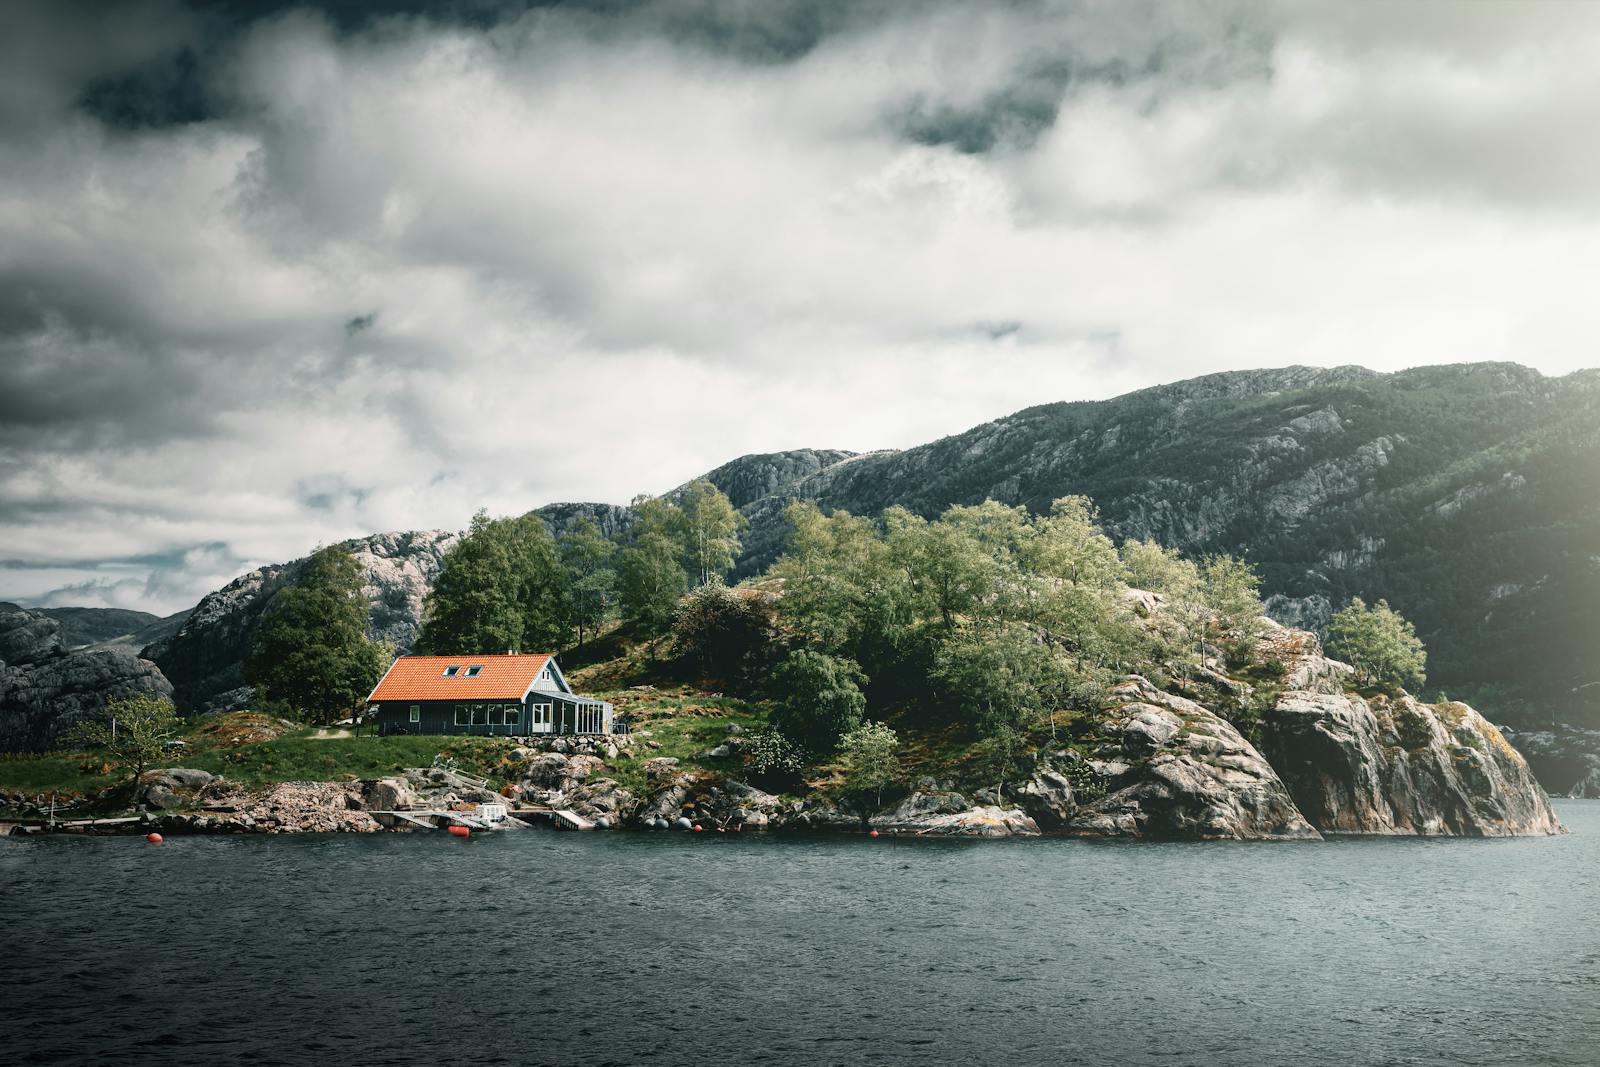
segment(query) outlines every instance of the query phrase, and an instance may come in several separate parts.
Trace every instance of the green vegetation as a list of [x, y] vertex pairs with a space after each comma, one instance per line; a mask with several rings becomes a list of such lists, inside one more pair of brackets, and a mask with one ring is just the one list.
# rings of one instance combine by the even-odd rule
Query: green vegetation
[[569, 589], [569, 613], [571, 626], [576, 630], [578, 648], [582, 649], [587, 638], [599, 630], [614, 607], [615, 574], [610, 565], [617, 549], [592, 518], [585, 515], [577, 518], [567, 529], [560, 540], [561, 559]]
[[336, 721], [358, 710], [387, 665], [388, 652], [366, 636], [367, 607], [360, 568], [347, 553], [331, 546], [314, 553], [295, 585], [281, 592], [256, 631], [250, 655], [244, 664], [245, 680], [256, 686], [262, 702], [294, 717], [324, 723]]
[[1360, 598], [1354, 598], [1348, 606], [1334, 615], [1329, 626], [1328, 651], [1334, 656], [1352, 664], [1366, 682], [1377, 685], [1419, 688], [1425, 681], [1426, 651], [1413, 626], [1383, 600], [1370, 607]]
[[747, 692], [760, 681], [768, 664], [775, 632], [771, 598], [753, 590], [729, 590], [718, 577], [714, 577], [686, 597], [677, 608], [673, 626], [675, 655], [701, 682]]
[[171, 701], [144, 696], [111, 699], [102, 711], [77, 723], [64, 738], [66, 744], [98, 748], [100, 757], [113, 768], [119, 768], [126, 772], [130, 781], [136, 781], [146, 768], [158, 762], [167, 753], [167, 743], [178, 730], [178, 719]]
[[852, 660], [803, 649], [792, 654], [779, 665], [772, 678], [772, 689], [782, 695], [773, 719], [775, 725], [795, 743], [814, 753], [833, 751], [840, 738], [859, 726], [866, 707], [866, 700], [861, 689], [866, 679], [859, 666]]
[[447, 555], [444, 568], [427, 597], [423, 625], [417, 641], [418, 652], [444, 655], [513, 649], [542, 649], [562, 647], [569, 629], [569, 576], [555, 542], [539, 517], [530, 514], [517, 518], [493, 519], [481, 510], [460, 542]]
[[840, 739], [840, 750], [847, 791], [858, 796], [861, 807], [865, 807], [865, 798], [871, 794], [873, 811], [882, 806], [884, 788], [894, 786], [901, 778], [903, 771], [898, 754], [899, 740], [895, 731], [884, 723], [868, 721], [847, 733]]

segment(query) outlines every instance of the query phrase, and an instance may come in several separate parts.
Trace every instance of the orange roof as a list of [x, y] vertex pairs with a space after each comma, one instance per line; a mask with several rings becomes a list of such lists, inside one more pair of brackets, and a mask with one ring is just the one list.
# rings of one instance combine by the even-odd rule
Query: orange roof
[[[370, 695], [368, 701], [502, 699], [519, 700], [525, 695], [542, 669], [553, 657], [549, 654], [532, 653], [512, 655], [431, 656], [411, 655], [398, 657]], [[460, 668], [452, 678], [445, 675], [449, 667]], [[476, 676], [466, 676], [471, 667], [481, 668]]]

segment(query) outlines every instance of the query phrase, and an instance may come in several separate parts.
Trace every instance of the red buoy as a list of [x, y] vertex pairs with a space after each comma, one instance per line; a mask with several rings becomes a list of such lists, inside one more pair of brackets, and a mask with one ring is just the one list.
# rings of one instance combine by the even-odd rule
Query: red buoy
[[450, 835], [464, 838], [470, 836], [471, 831], [468, 827], [457, 825], [451, 825], [446, 829]]
[[146, 838], [147, 842], [154, 844], [162, 844], [164, 839], [161, 834], [152, 832]]
[[704, 829], [700, 824], [696, 823], [698, 824], [694, 824], [693, 828], [696, 832], [700, 832]]
[[874, 829], [869, 832], [869, 836], [875, 838], [879, 836], [879, 831]]

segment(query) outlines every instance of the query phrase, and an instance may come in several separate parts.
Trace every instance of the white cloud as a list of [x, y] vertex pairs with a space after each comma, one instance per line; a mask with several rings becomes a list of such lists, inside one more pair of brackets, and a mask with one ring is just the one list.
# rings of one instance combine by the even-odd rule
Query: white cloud
[[1587, 363], [1598, 316], [1584, 287], [1600, 230], [1593, 185], [1600, 37], [1587, 5], [890, 5], [887, 16], [847, 19], [808, 48], [722, 49], [653, 8], [630, 25], [554, 10], [483, 28], [393, 18], [350, 30], [303, 11], [259, 21], [209, 48], [203, 74], [212, 112], [202, 122], [117, 125], [72, 105], [71, 81], [118, 72], [200, 32], [145, 39], [65, 68], [9, 67], [32, 117], [0, 128], [0, 407], [0, 597], [84, 596], [163, 612], [184, 606], [243, 567], [372, 530], [461, 525], [478, 505], [506, 514], [558, 499], [612, 499], [664, 489], [743, 452], [807, 446], [863, 449], [912, 445], [1037, 402], [1105, 396], [1198, 372], [1293, 363], [1360, 363], [1380, 369], [1467, 359], [1514, 359], [1556, 374]]

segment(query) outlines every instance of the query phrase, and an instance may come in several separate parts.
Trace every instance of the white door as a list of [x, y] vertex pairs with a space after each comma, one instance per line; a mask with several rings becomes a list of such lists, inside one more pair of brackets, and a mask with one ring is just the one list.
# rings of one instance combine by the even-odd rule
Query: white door
[[532, 703], [529, 707], [530, 714], [529, 733], [536, 734], [551, 733], [553, 729], [552, 722], [552, 703]]

